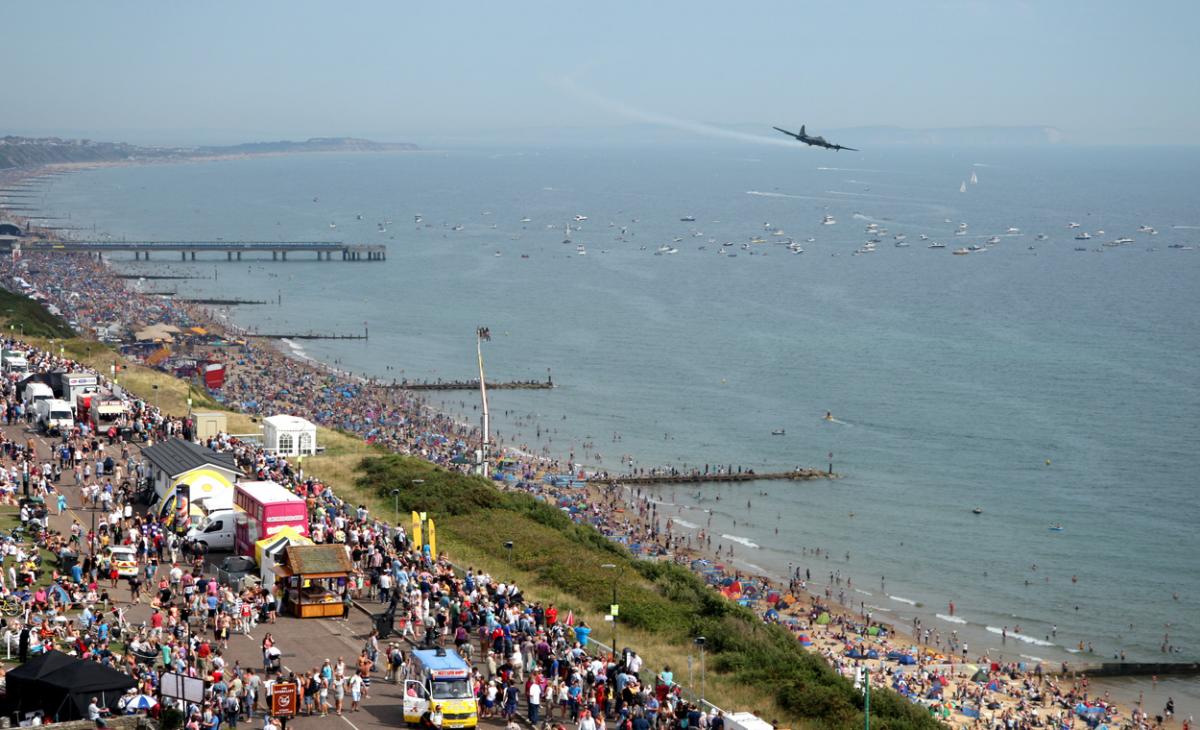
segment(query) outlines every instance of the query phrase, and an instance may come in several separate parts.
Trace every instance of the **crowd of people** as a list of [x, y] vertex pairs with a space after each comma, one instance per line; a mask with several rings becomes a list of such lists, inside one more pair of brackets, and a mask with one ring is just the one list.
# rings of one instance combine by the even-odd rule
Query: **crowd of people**
[[[0, 439], [5, 468], [0, 470], [0, 497], [19, 505], [22, 526], [2, 548], [13, 563], [0, 579], [0, 592], [22, 602], [21, 618], [6, 623], [6, 640], [17, 642], [22, 657], [54, 647], [126, 670], [151, 695], [163, 670], [174, 670], [208, 679], [208, 700], [186, 709], [195, 727], [210, 727], [217, 718], [229, 724], [261, 712], [273, 682], [289, 677], [303, 686], [303, 709], [314, 714], [354, 712], [369, 694], [372, 676], [395, 679], [409, 661], [401, 643], [368, 638], [359, 657], [349, 664], [342, 659], [283, 676], [274, 639], [264, 640], [262, 669], [227, 664], [223, 656], [231, 640], [278, 615], [278, 597], [263, 589], [238, 590], [206, 576], [201, 556], [189, 555], [163, 522], [133, 509], [131, 489], [141, 475], [137, 446], [190, 434], [190, 424], [130, 397], [127, 426], [119, 435], [90, 433], [85, 423], [63, 436], [50, 457], [39, 458], [33, 439]], [[232, 452], [248, 476], [276, 481], [308, 499], [313, 541], [345, 544], [355, 570], [344, 588], [344, 602], [375, 600], [390, 606], [403, 641], [452, 642], [466, 653], [479, 652], [476, 681], [482, 713], [514, 720], [523, 699], [526, 718], [591, 730], [616, 725], [624, 729], [722, 726], [721, 714], [688, 705], [669, 670], [649, 673], [632, 650], [605, 658], [589, 648], [588, 627], [523, 599], [518, 588], [411, 550], [405, 530], [346, 502], [287, 460], [225, 434], [206, 441], [209, 448]], [[1022, 728], [1110, 720], [1134, 727], [1150, 727], [1154, 720], [1136, 712], [1123, 716], [1103, 698], [1088, 697], [1086, 685], [1055, 683], [1038, 668], [994, 664], [981, 656], [982, 679], [928, 646], [906, 646], [879, 622], [828, 606], [792, 586], [772, 586], [788, 605], [766, 601], [766, 589], [750, 603], [769, 621], [782, 621], [848, 676], [869, 665], [893, 687], [944, 719], [971, 726]], [[478, 438], [474, 429], [437, 412], [409, 391], [377, 384], [249, 342], [227, 351], [233, 359], [221, 396], [229, 406], [255, 414], [293, 413], [455, 470]], [[647, 499], [616, 487], [581, 488], [553, 477], [569, 472], [566, 465], [513, 450], [491, 454], [510, 477], [505, 483], [568, 509], [574, 516], [647, 556], [672, 554], [684, 561], [712, 547], [677, 533]], [[6, 286], [30, 285], [83, 330], [127, 323], [128, 312], [183, 327], [210, 322], [202, 310], [166, 299], [133, 294], [101, 264], [83, 256], [41, 257], [35, 267], [6, 263]], [[121, 607], [119, 580], [127, 581], [130, 599], [148, 598], [153, 613], [144, 626], [129, 625]], [[74, 520], [66, 530], [51, 530], [51, 513], [62, 513], [71, 501], [91, 507], [98, 524], [93, 528]], [[5, 424], [19, 423], [28, 416], [11, 380], [5, 382]], [[79, 368], [52, 353], [29, 349], [30, 369]], [[123, 575], [107, 548], [120, 544], [135, 549], [136, 575]], [[55, 566], [42, 565], [27, 537], [41, 542], [54, 553]], [[912, 655], [912, 667], [869, 658], [870, 653]], [[72, 287], [87, 279], [87, 297]], [[64, 489], [66, 473], [77, 494]]]

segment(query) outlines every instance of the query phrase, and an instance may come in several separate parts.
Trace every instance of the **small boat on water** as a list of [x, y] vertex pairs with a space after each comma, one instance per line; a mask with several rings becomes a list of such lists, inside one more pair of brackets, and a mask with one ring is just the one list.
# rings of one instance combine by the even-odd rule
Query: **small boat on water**
[[928, 248], [933, 249], [942, 249], [946, 248], [945, 244], [935, 241], [928, 245]]
[[695, 222], [696, 218], [694, 216], [686, 215], [688, 216], [681, 217], [680, 220], [682, 222]]
[[970, 183], [972, 184], [976, 184], [978, 183], [978, 179], [975, 171], [972, 171], [970, 179]]
[[836, 224], [836, 221], [832, 215], [828, 215], [823, 216], [822, 225], [831, 225]]
[[1065, 531], [1061, 523], [1056, 523], [1048, 528], [1050, 531], [1059, 532]]
[[1087, 232], [1083, 232], [1076, 235], [1074, 240], [1091, 240], [1091, 235]]
[[782, 429], [775, 429], [770, 433], [774, 436], [781, 436], [785, 435], [785, 429], [780, 428]]
[[1070, 222], [1067, 224], [1067, 228], [1072, 229], [1076, 229], [1081, 227], [1081, 224], [1077, 222]]
[[986, 241], [987, 244], [992, 245], [1000, 243], [1000, 238], [996, 236], [993, 236]]
[[967, 255], [972, 252], [966, 248], [959, 248], [951, 252], [955, 255]]
[[976, 507], [972, 509], [972, 513], [978, 515], [982, 514], [983, 510], [979, 507]]
[[965, 181], [960, 184], [960, 187], [959, 192], [961, 193], [965, 193], [966, 191], [966, 183]]

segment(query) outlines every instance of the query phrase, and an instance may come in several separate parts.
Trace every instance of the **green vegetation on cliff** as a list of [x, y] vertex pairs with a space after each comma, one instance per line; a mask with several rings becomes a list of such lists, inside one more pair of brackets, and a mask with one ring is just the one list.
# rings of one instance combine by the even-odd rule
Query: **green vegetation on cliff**
[[[662, 652], [665, 658], [685, 656], [695, 637], [705, 636], [709, 658], [709, 697], [719, 704], [724, 700], [784, 714], [777, 719], [807, 727], [854, 728], [862, 727], [862, 699], [851, 683], [834, 672], [820, 656], [805, 650], [785, 628], [765, 624], [748, 609], [724, 599], [693, 573], [675, 564], [636, 559], [590, 526], [575, 524], [563, 510], [521, 493], [501, 492], [485, 479], [449, 472], [412, 457], [391, 455], [363, 458], [358, 466], [357, 488], [390, 499], [394, 488], [400, 515], [426, 510], [437, 522], [439, 547], [461, 564], [482, 567], [503, 577], [515, 572], [533, 579], [534, 585], [521, 584], [531, 597], [538, 597], [538, 588], [547, 588], [583, 616], [602, 616], [611, 600], [614, 582], [619, 584], [621, 646], [634, 646], [652, 663], [657, 657], [640, 643], [651, 637], [675, 646], [674, 652]], [[929, 714], [889, 691], [879, 690], [872, 694], [872, 727], [893, 730], [939, 727]], [[593, 637], [607, 642], [607, 629], [598, 628]], [[463, 564], [463, 555], [484, 562]], [[514, 543], [509, 557], [504, 545]], [[682, 677], [676, 658], [676, 677]]]

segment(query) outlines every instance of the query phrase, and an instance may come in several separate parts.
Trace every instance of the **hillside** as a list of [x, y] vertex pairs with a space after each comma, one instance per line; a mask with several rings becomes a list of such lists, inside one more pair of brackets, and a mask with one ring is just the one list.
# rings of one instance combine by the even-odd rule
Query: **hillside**
[[86, 139], [68, 140], [55, 137], [39, 138], [8, 136], [0, 138], [0, 170], [53, 164], [158, 160], [180, 160], [237, 155], [304, 153], [313, 152], [362, 152], [407, 151], [419, 149], [416, 145], [408, 143], [384, 143], [358, 138], [336, 137], [322, 137], [299, 141], [255, 142], [229, 146], [185, 147], [152, 147], [110, 142], [98, 142]]

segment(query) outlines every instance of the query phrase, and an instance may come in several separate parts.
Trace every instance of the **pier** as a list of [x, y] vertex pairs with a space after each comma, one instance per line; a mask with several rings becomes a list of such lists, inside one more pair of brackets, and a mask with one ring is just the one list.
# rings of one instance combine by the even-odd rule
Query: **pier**
[[[479, 379], [467, 380], [420, 382], [400, 381], [384, 386], [401, 389], [430, 391], [441, 390], [478, 390], [480, 386]], [[487, 382], [485, 387], [489, 390], [549, 390], [555, 387], [551, 379], [544, 381], [513, 381]]]
[[666, 484], [743, 482], [767, 480], [790, 480], [837, 479], [839, 475], [831, 471], [805, 468], [781, 472], [699, 472], [650, 474], [640, 475], [599, 475], [587, 478], [588, 483], [608, 484], [615, 483], [631, 486]]
[[136, 260], [151, 260], [152, 255], [178, 253], [182, 261], [196, 261], [198, 253], [215, 254], [224, 253], [227, 261], [241, 261], [244, 254], [257, 254], [258, 260], [265, 260], [265, 254], [270, 253], [272, 261], [288, 261], [288, 253], [315, 254], [318, 261], [332, 261], [336, 255], [343, 261], [366, 262], [386, 261], [387, 246], [379, 244], [349, 244], [342, 242], [302, 241], [121, 241], [99, 240], [28, 240], [18, 244], [26, 251], [68, 252], [93, 254], [101, 258], [105, 253], [132, 252]]

